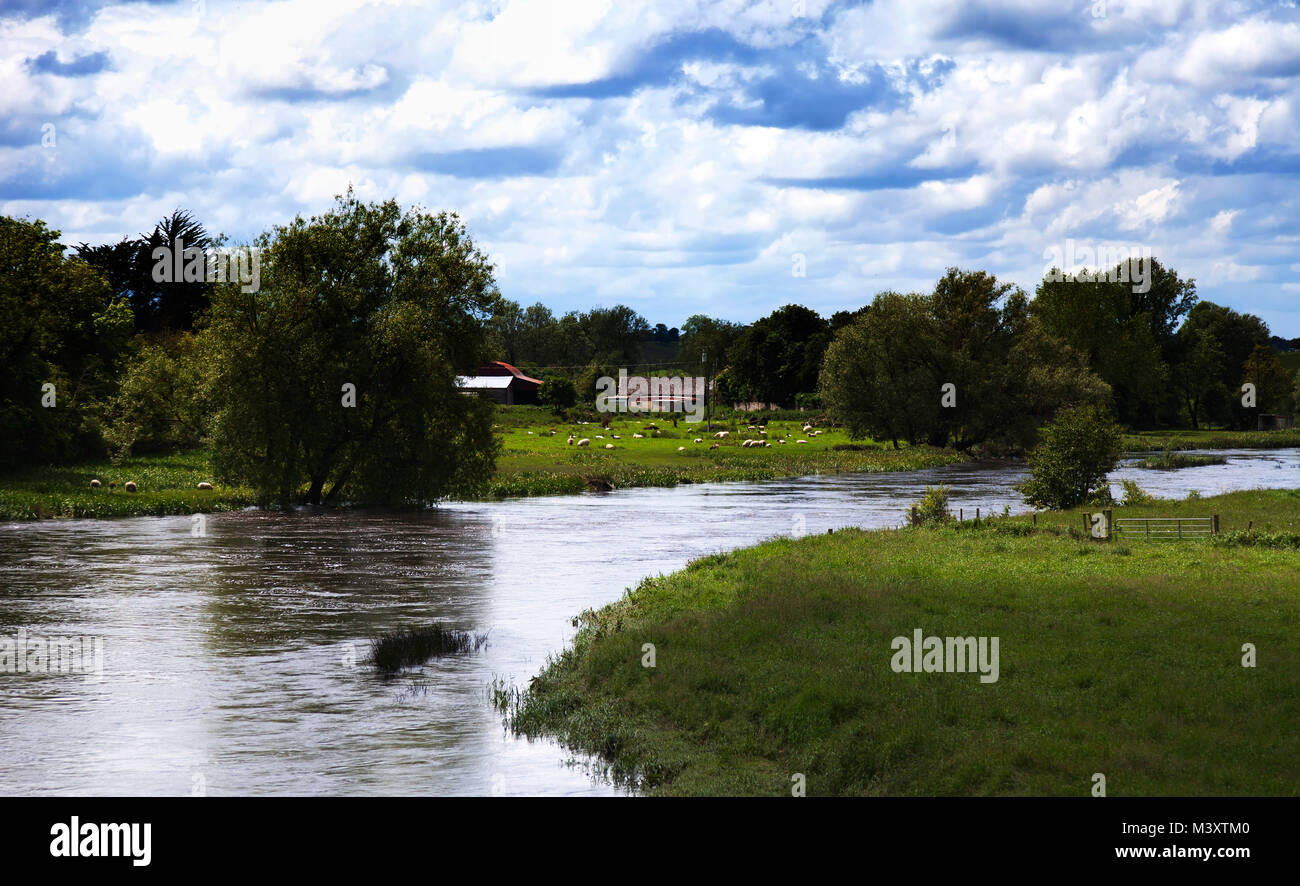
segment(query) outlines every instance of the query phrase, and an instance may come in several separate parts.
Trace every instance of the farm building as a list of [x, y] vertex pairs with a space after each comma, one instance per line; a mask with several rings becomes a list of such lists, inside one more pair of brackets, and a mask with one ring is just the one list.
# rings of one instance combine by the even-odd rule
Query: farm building
[[516, 366], [500, 361], [495, 361], [480, 366], [476, 375], [458, 377], [458, 384], [464, 393], [487, 397], [498, 403], [509, 405], [522, 404], [535, 404], [537, 400], [537, 393], [542, 381], [526, 376]]
[[1287, 414], [1259, 414], [1257, 417], [1257, 430], [1278, 430], [1293, 428], [1293, 419], [1291, 415]]

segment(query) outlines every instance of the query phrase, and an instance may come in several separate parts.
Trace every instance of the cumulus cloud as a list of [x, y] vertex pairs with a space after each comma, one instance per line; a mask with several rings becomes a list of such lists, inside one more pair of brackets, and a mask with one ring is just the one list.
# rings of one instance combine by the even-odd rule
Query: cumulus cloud
[[[1128, 0], [1050, 6], [1028, 0], [878, 0], [868, 3], [660, 0], [650, 5], [593, 0], [546, 4], [518, 0], [329, 2], [293, 0], [121, 3], [6, 3], [0, 26], [0, 211], [46, 218], [71, 241], [105, 242], [139, 230], [178, 205], [190, 208], [211, 228], [240, 238], [324, 207], [351, 183], [362, 196], [458, 210], [495, 260], [505, 294], [565, 310], [621, 300], [672, 326], [698, 310], [747, 322], [793, 300], [826, 312], [860, 306], [881, 289], [928, 289], [947, 266], [982, 267], [1032, 290], [1043, 270], [1043, 252], [1064, 243], [1145, 245], [1199, 283], [1202, 296], [1260, 313], [1283, 334], [1300, 335], [1296, 290], [1300, 211], [1300, 14], [1292, 3]], [[790, 274], [797, 254], [808, 274]]]

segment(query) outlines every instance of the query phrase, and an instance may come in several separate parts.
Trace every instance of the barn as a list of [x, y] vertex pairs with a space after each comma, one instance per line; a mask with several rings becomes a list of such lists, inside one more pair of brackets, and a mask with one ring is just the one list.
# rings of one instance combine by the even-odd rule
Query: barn
[[542, 382], [526, 375], [513, 365], [500, 361], [495, 361], [479, 366], [476, 375], [458, 377], [458, 384], [464, 393], [486, 397], [498, 403], [508, 405], [536, 403], [538, 391]]

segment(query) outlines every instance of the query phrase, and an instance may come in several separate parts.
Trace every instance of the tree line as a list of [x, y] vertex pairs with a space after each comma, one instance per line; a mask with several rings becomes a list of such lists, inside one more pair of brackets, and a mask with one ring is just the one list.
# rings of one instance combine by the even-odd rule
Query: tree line
[[822, 411], [856, 435], [889, 441], [1020, 452], [1032, 445], [1043, 423], [1063, 409], [1095, 408], [1131, 427], [1252, 427], [1256, 414], [1294, 410], [1298, 377], [1278, 355], [1296, 344], [1275, 338], [1261, 318], [1197, 299], [1195, 282], [1152, 260], [1147, 291], [1136, 292], [1125, 274], [1047, 274], [1032, 295], [983, 271], [949, 270], [928, 293], [881, 292], [863, 307], [825, 317], [802, 305], [788, 304], [747, 325], [696, 313], [678, 327], [650, 323], [627, 304], [557, 314], [539, 302], [526, 308], [500, 294], [490, 263], [455, 214], [404, 210], [394, 201], [364, 203], [348, 191], [326, 212], [271, 227], [251, 243], [260, 258], [259, 287], [199, 278], [159, 280], [154, 254], [161, 247], [205, 250], [225, 243], [180, 209], [140, 235], [107, 245], [66, 247], [42, 221], [0, 217], [0, 357], [9, 370], [0, 380], [0, 469], [210, 444], [218, 476], [257, 488], [268, 501], [424, 501], [481, 487], [491, 475], [496, 449], [490, 404], [460, 394], [456, 379], [490, 359], [504, 360], [546, 379], [542, 391], [558, 409], [595, 398], [596, 378], [638, 365], [642, 374], [706, 375], [723, 402], [752, 402]]

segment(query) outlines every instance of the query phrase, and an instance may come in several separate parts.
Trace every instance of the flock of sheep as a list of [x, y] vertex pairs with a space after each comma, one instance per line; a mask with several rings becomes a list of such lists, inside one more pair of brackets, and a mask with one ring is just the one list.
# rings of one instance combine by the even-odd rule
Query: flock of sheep
[[[740, 445], [744, 448], [771, 448], [772, 442], [763, 438], [767, 437], [768, 433], [765, 425], [749, 425], [746, 431], [758, 433], [759, 437], [744, 439]], [[592, 438], [578, 438], [571, 432], [567, 441], [567, 445], [583, 448], [591, 447]], [[810, 424], [805, 424], [801, 430], [809, 437], [819, 436], [823, 431], [815, 428]], [[731, 431], [723, 430], [711, 434], [715, 440], [724, 440], [730, 436]], [[773, 438], [777, 444], [786, 444], [791, 434], [782, 434]], [[808, 439], [799, 438], [792, 441], [796, 444], [808, 444]], [[631, 439], [644, 439], [646, 435], [641, 433], [634, 433]], [[648, 425], [641, 430], [655, 431], [659, 428], [654, 425]], [[692, 443], [699, 444], [705, 442], [703, 437], [695, 437]], [[609, 451], [615, 448], [614, 443], [605, 443], [604, 448]], [[721, 445], [716, 442], [710, 445], [709, 450], [718, 449]], [[687, 446], [678, 446], [677, 452], [687, 451]], [[552, 428], [544, 436], [552, 436], [556, 433]], [[611, 434], [611, 439], [616, 440], [622, 439], [619, 435]], [[603, 435], [595, 435], [595, 439], [604, 440]]]
[[[127, 481], [122, 486], [123, 490], [129, 493], [134, 493], [138, 491], [138, 485], [133, 481]], [[212, 484], [206, 481], [198, 483], [196, 488], [199, 490], [212, 491], [214, 488]], [[100, 489], [103, 485], [99, 479], [91, 479], [90, 486], [93, 489]], [[118, 485], [116, 481], [110, 481], [108, 485], [109, 489], [116, 489]]]

